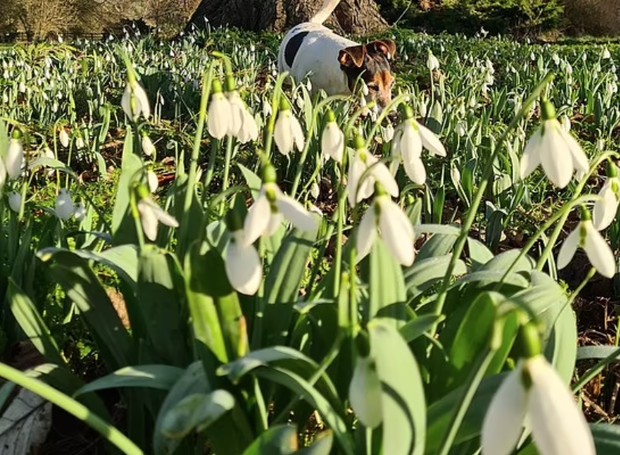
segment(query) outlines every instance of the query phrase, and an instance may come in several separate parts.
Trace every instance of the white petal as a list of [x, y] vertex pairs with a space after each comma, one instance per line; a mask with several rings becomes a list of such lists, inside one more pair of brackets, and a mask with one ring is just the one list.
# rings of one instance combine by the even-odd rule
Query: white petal
[[246, 109], [244, 112], [243, 124], [238, 134], [238, 138], [241, 143], [245, 143], [249, 141], [256, 141], [258, 137], [258, 126], [254, 117]]
[[283, 217], [281, 212], [273, 213], [272, 211], [269, 221], [268, 225], [263, 233], [263, 237], [270, 237], [276, 233], [281, 226], [283, 222]]
[[317, 230], [318, 226], [316, 218], [312, 215], [297, 201], [290, 197], [280, 193], [276, 201], [277, 206], [287, 220], [300, 230], [313, 232]]
[[394, 197], [397, 197], [399, 193], [398, 185], [396, 181], [385, 163], [381, 162], [373, 155], [368, 154], [367, 164], [372, 167], [371, 174], [378, 182], [382, 184], [385, 190]]
[[155, 151], [155, 147], [149, 136], [145, 134], [142, 137], [141, 145], [143, 153], [147, 156], [152, 156]]
[[380, 425], [382, 421], [382, 387], [374, 363], [371, 359], [367, 358], [358, 357], [349, 388], [349, 399], [353, 410], [362, 424], [369, 428], [374, 428]]
[[245, 107], [237, 91], [227, 93], [227, 98], [230, 104], [231, 114], [230, 121], [228, 126], [228, 130], [227, 134], [233, 136], [238, 137], [240, 131], [243, 125]]
[[281, 154], [287, 155], [291, 152], [294, 143], [294, 139], [291, 133], [291, 115], [290, 110], [280, 111], [275, 125], [274, 136], [274, 140]]
[[540, 152], [541, 154], [540, 146], [542, 139], [541, 128], [538, 128], [527, 143], [520, 162], [520, 175], [521, 179], [524, 179], [532, 173], [540, 163]]
[[342, 162], [345, 143], [344, 140], [344, 135], [335, 122], [329, 122], [323, 131], [321, 143], [322, 152], [326, 155], [338, 162]]
[[615, 259], [611, 249], [605, 240], [601, 235], [594, 227], [591, 221], [584, 221], [586, 232], [584, 244], [584, 249], [590, 262], [600, 274], [608, 278], [612, 278], [616, 271]]
[[400, 154], [403, 160], [410, 160], [414, 158], [418, 158], [421, 156], [422, 148], [422, 141], [418, 132], [410, 125], [404, 125], [402, 131], [399, 142], [400, 148]]
[[169, 214], [153, 202], [155, 215], [160, 223], [170, 227], [178, 227], [178, 222], [173, 216]]
[[579, 245], [580, 241], [580, 225], [578, 225], [576, 229], [570, 233], [563, 243], [560, 249], [557, 260], [557, 265], [558, 269], [562, 269], [568, 265], [572, 259]]
[[21, 174], [21, 170], [24, 162], [24, 154], [23, 147], [21, 143], [18, 139], [13, 139], [10, 140], [8, 148], [5, 159], [6, 167], [6, 171], [10, 179], [14, 179], [18, 178]]
[[559, 127], [560, 134], [564, 139], [571, 154], [573, 162], [573, 166], [576, 171], [583, 173], [587, 173], [589, 170], [589, 163], [588, 159], [583, 150], [575, 138], [569, 133], [567, 133], [563, 128]]
[[555, 371], [542, 356], [527, 360], [528, 368], [532, 382], [528, 400], [529, 408], [529, 416], [531, 424], [533, 439], [541, 455], [592, 455], [596, 453], [592, 436], [583, 413], [579, 410], [572, 394]]
[[360, 178], [364, 172], [366, 168], [364, 164], [359, 158], [359, 152], [354, 156], [349, 168], [347, 188], [349, 205], [353, 208], [356, 204], [358, 199], [359, 188]]
[[374, 204], [372, 205], [363, 216], [361, 220], [358, 228], [356, 240], [357, 260], [360, 261], [369, 254], [377, 234], [376, 229], [376, 217]]
[[207, 128], [210, 135], [217, 139], [222, 139], [228, 132], [230, 128], [230, 124], [232, 121], [232, 110], [228, 101], [222, 93], [217, 93], [212, 96], [212, 99], [208, 109]]
[[601, 198], [596, 201], [593, 210], [593, 223], [596, 229], [600, 231], [608, 227], [612, 222], [616, 216], [618, 205], [618, 201], [613, 191], [612, 185], [613, 179], [608, 178], [598, 195]]
[[265, 189], [263, 188], [258, 198], [249, 210], [244, 222], [244, 231], [246, 235], [245, 240], [247, 245], [254, 243], [266, 230], [271, 217], [271, 210], [270, 203], [265, 194]]
[[414, 157], [410, 160], [404, 160], [404, 166], [407, 176], [415, 183], [421, 185], [425, 184], [426, 177], [426, 173], [424, 165], [421, 159], [417, 157]]
[[561, 127], [554, 123], [547, 123], [553, 121], [549, 120], [544, 123], [546, 123], [540, 146], [540, 158], [544, 172], [552, 183], [559, 188], [563, 188], [567, 186], [571, 179], [574, 170], [570, 152], [567, 148], [566, 142], [560, 133]]
[[[137, 116], [132, 109], [131, 97], [132, 97], [131, 89], [129, 84], [127, 84], [123, 93], [121, 101], [121, 105], [126, 115], [132, 120], [136, 120]], [[66, 146], [63, 142], [63, 137], [60, 137], [61, 142], [65, 148], [68, 146], [68, 141]], [[66, 138], [68, 139], [68, 134]]]
[[158, 219], [153, 210], [151, 206], [144, 200], [140, 200], [137, 205], [141, 218], [141, 222], [143, 230], [148, 239], [154, 242], [157, 236]]
[[523, 423], [525, 415], [526, 395], [521, 382], [521, 362], [515, 370], [508, 375], [493, 397], [484, 418], [481, 435], [482, 455], [508, 455], [513, 453], [523, 429]]
[[401, 265], [409, 266], [413, 263], [414, 257], [414, 232], [411, 222], [399, 206], [392, 201], [386, 196], [380, 196], [377, 201], [380, 205], [379, 225], [381, 230], [381, 236], [393, 255]]
[[150, 192], [154, 194], [159, 185], [159, 183], [157, 175], [151, 170], [150, 169], [147, 173], [147, 180]]
[[62, 189], [59, 195], [56, 200], [55, 207], [55, 212], [57, 217], [63, 220], [67, 220], [71, 218], [75, 211], [75, 206], [70, 193], [66, 189]]
[[303, 150], [305, 142], [305, 138], [300, 122], [293, 116], [291, 116], [291, 133], [296, 147], [299, 151]]
[[138, 102], [140, 107], [138, 115], [142, 114], [147, 120], [150, 116], [150, 105], [147, 94], [143, 88], [140, 84], [136, 82], [134, 86], [134, 95]]
[[423, 125], [418, 124], [417, 127], [418, 127], [422, 142], [425, 148], [434, 154], [442, 157], [446, 156], [446, 152], [445, 148], [435, 134]]
[[21, 209], [22, 199], [21, 194], [16, 192], [11, 192], [8, 196], [8, 200], [9, 206], [14, 212], [19, 213], [20, 209]]
[[228, 247], [225, 267], [228, 278], [233, 288], [242, 294], [252, 295], [256, 293], [260, 285], [262, 277], [262, 267], [259, 256], [253, 245], [244, 246], [232, 240]]

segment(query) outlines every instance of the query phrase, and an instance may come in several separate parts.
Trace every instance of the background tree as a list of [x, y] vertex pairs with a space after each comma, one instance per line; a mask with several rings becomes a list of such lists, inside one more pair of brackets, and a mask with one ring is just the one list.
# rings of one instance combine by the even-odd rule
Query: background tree
[[29, 40], [38, 40], [46, 38], [51, 33], [60, 33], [70, 29], [76, 18], [76, 11], [74, 2], [63, 0], [3, 0], [0, 9], [0, 15], [7, 17], [12, 18], [12, 23], [19, 29], [25, 33]]
[[[282, 31], [307, 20], [320, 9], [323, 0], [202, 0], [191, 19], [191, 23], [200, 28], [204, 27], [206, 18], [212, 26], [228, 25], [255, 31]], [[342, 0], [326, 24], [337, 31], [358, 34], [365, 34], [379, 31], [386, 28], [387, 24], [381, 16], [377, 5], [374, 0]]]

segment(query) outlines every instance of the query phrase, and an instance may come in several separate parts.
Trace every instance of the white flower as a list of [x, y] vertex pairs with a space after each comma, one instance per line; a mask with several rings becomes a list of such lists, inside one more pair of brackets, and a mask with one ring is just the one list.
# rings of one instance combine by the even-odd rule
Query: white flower
[[85, 144], [84, 139], [80, 136], [79, 135], [76, 139], [76, 142], [75, 142], [77, 149], [80, 149], [84, 148]]
[[63, 188], [58, 196], [56, 200], [55, 207], [55, 213], [58, 218], [66, 221], [74, 215], [76, 207], [75, 206], [71, 195], [68, 190]]
[[620, 203], [619, 194], [620, 196], [620, 181], [617, 176], [609, 176], [598, 194], [600, 199], [596, 201], [593, 210], [593, 224], [596, 229], [600, 231], [608, 227], [616, 216], [617, 210]]
[[611, 54], [608, 48], [606, 47], [605, 46], [601, 55], [601, 59], [606, 60], [611, 58]]
[[14, 211], [14, 212], [19, 213], [21, 206], [22, 201], [22, 197], [20, 193], [15, 192], [11, 192], [8, 196], [9, 207]]
[[61, 144], [65, 149], [69, 146], [70, 138], [65, 128], [64, 127], [60, 129], [59, 134], [59, 140]]
[[590, 218], [581, 221], [575, 230], [569, 234], [562, 245], [558, 257], [557, 262], [558, 270], [566, 267], [574, 255], [579, 246], [585, 251], [588, 258], [593, 267], [602, 275], [609, 278], [613, 277], [616, 270], [615, 259], [612, 251], [609, 246], [601, 235], [595, 228]]
[[428, 54], [426, 65], [429, 70], [429, 71], [433, 71], [439, 69], [440, 65], [438, 60], [430, 50]]
[[527, 143], [520, 164], [520, 173], [522, 180], [530, 175], [537, 166], [541, 164], [546, 175], [553, 184], [561, 189], [567, 186], [571, 179], [574, 170], [585, 174], [589, 169], [589, 162], [579, 143], [569, 133], [564, 130], [554, 115], [553, 107], [546, 101], [543, 105], [543, 120], [540, 126]]
[[465, 122], [463, 121], [461, 121], [457, 123], [455, 130], [458, 136], [460, 137], [464, 137], [467, 133], [467, 126]]
[[5, 186], [7, 176], [6, 167], [3, 160], [0, 157], [0, 190]]
[[239, 292], [248, 295], [252, 295], [257, 292], [261, 282], [262, 276], [262, 265], [258, 254], [255, 248], [252, 244], [247, 242], [245, 234], [243, 230], [238, 230], [231, 233], [231, 239], [227, 251], [225, 265], [227, 276], [233, 288]]
[[207, 127], [210, 135], [217, 139], [222, 139], [229, 131], [233, 121], [230, 103], [221, 91], [219, 92], [215, 91], [212, 95], [208, 110]]
[[75, 209], [74, 216], [77, 221], [82, 221], [86, 216], [87, 212], [85, 207], [83, 203], [81, 201], [76, 207]]
[[127, 83], [126, 87], [121, 100], [121, 105], [126, 115], [134, 121], [137, 121], [141, 115], [147, 120], [150, 116], [151, 112], [148, 97], [142, 86], [135, 80]]
[[379, 182], [389, 194], [395, 197], [399, 195], [399, 190], [398, 185], [386, 165], [377, 158], [362, 147], [357, 149], [349, 167], [347, 190], [349, 203], [352, 208], [359, 202], [369, 197], [374, 193], [375, 187], [375, 182]]
[[377, 373], [375, 363], [373, 359], [369, 357], [357, 357], [356, 365], [354, 370], [353, 375], [349, 388], [349, 400], [353, 410], [362, 424], [369, 428], [375, 428], [381, 424], [383, 416], [382, 405], [382, 390], [380, 380]]
[[529, 422], [535, 444], [540, 455], [595, 455], [593, 439], [584, 416], [577, 407], [573, 395], [544, 357], [539, 355], [519, 362], [516, 369], [511, 372], [499, 388], [491, 401], [483, 422], [481, 439], [483, 455], [508, 455], [513, 453], [522, 432], [525, 421]]
[[6, 171], [8, 175], [9, 179], [14, 179], [18, 178], [21, 174], [22, 167], [24, 163], [24, 151], [21, 143], [19, 139], [12, 138], [9, 143], [8, 149], [5, 158]]
[[274, 138], [276, 144], [281, 154], [287, 155], [292, 151], [294, 145], [299, 150], [304, 149], [305, 140], [302, 128], [299, 122], [295, 116], [293, 116], [291, 109], [289, 108], [280, 111], [275, 125]]
[[253, 243], [260, 237], [268, 237], [274, 234], [281, 224], [284, 217], [293, 224], [296, 228], [306, 231], [315, 231], [318, 227], [316, 218], [311, 215], [299, 202], [284, 194], [275, 183], [264, 183], [259, 196], [255, 202], [249, 210], [244, 222], [245, 239], [246, 245]]
[[236, 90], [227, 93], [226, 95], [229, 101], [231, 110], [231, 121], [230, 121], [228, 134], [237, 138], [241, 143], [245, 143], [251, 140], [254, 141], [258, 138], [258, 127], [254, 116], [248, 111], [239, 94]]
[[162, 209], [152, 200], [148, 198], [140, 200], [137, 205], [140, 214], [143, 231], [149, 240], [154, 241], [157, 236], [157, 229], [160, 222], [165, 225], [172, 227], [178, 227], [178, 223], [177, 220]]
[[436, 136], [427, 128], [421, 125], [410, 116], [397, 129], [394, 140], [392, 144], [392, 153], [395, 158], [402, 159], [408, 177], [414, 182], [421, 185], [425, 183], [426, 177], [426, 173], [424, 165], [421, 159], [421, 153], [423, 147], [427, 149], [432, 153], [439, 156], [446, 156], [446, 152], [444, 147]]
[[154, 154], [156, 150], [154, 145], [152, 141], [148, 135], [147, 134], [143, 134], [142, 136], [141, 145], [142, 150], [145, 155], [150, 157]]
[[412, 265], [414, 258], [414, 231], [410, 220], [400, 208], [389, 196], [384, 194], [375, 197], [373, 204], [366, 212], [362, 218], [359, 227], [356, 242], [358, 253], [358, 260], [362, 260], [369, 253], [378, 233], [394, 257], [399, 263], [405, 266]]
[[154, 193], [157, 189], [159, 185], [159, 183], [157, 175], [152, 170], [148, 170], [150, 171], [147, 171], [147, 180], [149, 189], [151, 193]]
[[345, 145], [345, 139], [344, 134], [339, 127], [337, 123], [334, 121], [328, 121], [323, 131], [321, 141], [321, 146], [324, 157], [328, 157], [339, 163], [343, 162], [342, 161]]

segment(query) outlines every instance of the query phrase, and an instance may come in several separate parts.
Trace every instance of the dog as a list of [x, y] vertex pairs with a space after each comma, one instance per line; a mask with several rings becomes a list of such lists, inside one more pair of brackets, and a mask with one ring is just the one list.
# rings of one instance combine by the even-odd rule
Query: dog
[[302, 23], [289, 30], [281, 43], [278, 54], [278, 69], [280, 73], [287, 71], [297, 83], [308, 77], [311, 83], [313, 94], [322, 89], [329, 95], [352, 94], [359, 79], [363, 80], [368, 89], [367, 102], [376, 101], [380, 107], [384, 107], [391, 101], [394, 78], [391, 72], [390, 63], [396, 54], [396, 44], [390, 40], [379, 40], [363, 45], [338, 35], [323, 25], [341, 0], [325, 0], [321, 10], [312, 17], [309, 22]]

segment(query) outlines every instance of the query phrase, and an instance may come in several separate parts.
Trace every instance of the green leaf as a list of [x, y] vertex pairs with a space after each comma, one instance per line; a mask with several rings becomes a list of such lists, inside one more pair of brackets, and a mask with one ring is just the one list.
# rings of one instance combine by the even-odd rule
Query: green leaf
[[202, 432], [225, 414], [231, 411], [235, 405], [235, 399], [230, 393], [224, 390], [217, 390], [211, 393], [197, 393], [191, 394], [185, 397], [173, 407], [164, 415], [161, 425], [161, 430], [165, 437], [172, 439], [182, 439], [193, 431]]
[[[457, 230], [457, 234], [450, 234], [438, 233], [433, 235], [422, 247], [417, 255], [417, 260], [422, 260], [446, 255], [450, 253], [457, 239], [458, 233], [461, 232]], [[427, 224], [422, 226], [428, 226]]]
[[125, 329], [108, 296], [97, 278], [84, 259], [71, 252], [59, 250], [43, 250], [38, 253], [39, 258], [44, 262], [49, 264], [50, 273], [59, 284], [64, 288], [68, 298], [75, 303], [86, 322], [92, 330], [92, 334], [105, 361], [109, 364], [110, 368], [116, 369], [131, 364], [134, 354], [130, 336]]
[[566, 384], [570, 384], [573, 376], [577, 354], [578, 335], [575, 314], [570, 306], [566, 305], [559, 315], [556, 322], [553, 326], [550, 336], [545, 347], [545, 355], [550, 361]]
[[[492, 271], [503, 274], [515, 262], [521, 251], [517, 249], [513, 249], [497, 255], [495, 257], [479, 268], [480, 271]], [[535, 261], [527, 255], [518, 260], [515, 266], [512, 268], [511, 273], [514, 274], [525, 271], [531, 271], [535, 266]]]
[[182, 368], [166, 365], [141, 365], [139, 366], [125, 367], [105, 376], [95, 380], [82, 387], [74, 393], [74, 397], [90, 392], [115, 388], [134, 387], [168, 390], [177, 382], [184, 372]]
[[400, 327], [399, 332], [408, 344], [421, 336], [428, 330], [444, 319], [444, 316], [426, 315], [422, 315]]
[[617, 455], [620, 451], [620, 427], [616, 424], [594, 423], [596, 424], [590, 424], [590, 428], [595, 442], [596, 452], [599, 455]]
[[374, 319], [368, 325], [372, 357], [376, 360], [377, 372], [382, 383], [383, 436], [382, 453], [387, 454], [405, 454], [420, 455], [424, 453], [424, 449], [426, 437], [426, 408], [423, 384], [417, 363], [404, 339], [391, 324], [379, 319]]
[[315, 440], [310, 447], [305, 448], [296, 452], [299, 455], [330, 455], [333, 443], [333, 432], [329, 430], [321, 432], [317, 435]]
[[485, 244], [475, 239], [468, 237], [467, 242], [469, 252], [469, 256], [473, 264], [474, 271], [478, 267], [488, 262], [494, 258], [494, 254], [487, 248]]
[[[454, 286], [459, 286], [460, 284], [474, 282], [482, 282], [495, 283], [500, 281], [504, 275], [504, 272], [500, 271], [482, 270], [481, 270], [464, 275], [458, 279]], [[529, 281], [521, 275], [516, 273], [510, 273], [504, 278], [503, 283], [523, 288], [529, 287]]]
[[[577, 360], [581, 360], [598, 359], [596, 360], [605, 359], [614, 354], [619, 350], [618, 346], [612, 345], [604, 345], [600, 346], [580, 346], [577, 351]], [[620, 360], [620, 354], [616, 354], [618, 360]]]
[[369, 305], [366, 316], [368, 321], [377, 316], [384, 318], [392, 318], [397, 325], [403, 322], [407, 319], [405, 306], [406, 298], [406, 289], [401, 266], [395, 259], [384, 243], [381, 239], [377, 239], [374, 243], [369, 258], [369, 276], [367, 281], [369, 284], [369, 297], [368, 301]]
[[253, 199], [257, 201], [262, 185], [262, 180], [259, 176], [249, 169], [241, 164], [237, 164], [251, 192]]
[[[417, 258], [412, 266], [405, 271], [405, 284], [410, 298], [415, 298], [444, 278], [446, 270], [451, 259], [451, 255], [443, 255], [445, 256], [433, 257], [422, 259]], [[457, 260], [453, 273], [454, 276], [465, 274], [467, 270], [463, 261]]]
[[7, 295], [11, 310], [16, 320], [30, 341], [39, 352], [49, 361], [60, 365], [64, 365], [65, 361], [61, 354], [58, 346], [50, 331], [38, 310], [27, 294], [22, 291], [12, 278], [9, 278]]
[[186, 366], [189, 362], [189, 345], [186, 322], [187, 318], [185, 306], [184, 277], [174, 256], [151, 245], [143, 248], [139, 261], [138, 297], [139, 301], [136, 310], [140, 312], [147, 338], [158, 362], [179, 366]]
[[278, 425], [270, 428], [261, 434], [243, 453], [243, 455], [287, 455], [295, 453], [298, 447], [297, 436], [297, 432], [294, 426], [286, 425]]

